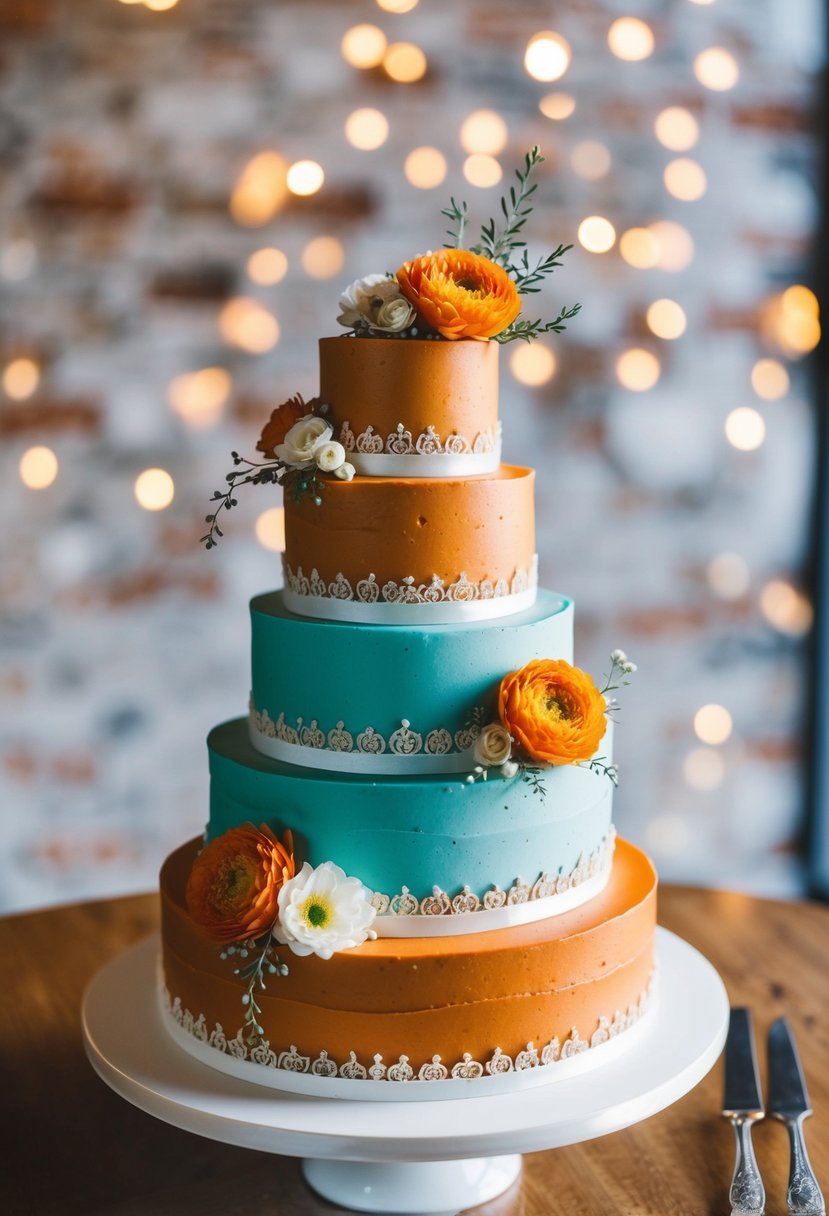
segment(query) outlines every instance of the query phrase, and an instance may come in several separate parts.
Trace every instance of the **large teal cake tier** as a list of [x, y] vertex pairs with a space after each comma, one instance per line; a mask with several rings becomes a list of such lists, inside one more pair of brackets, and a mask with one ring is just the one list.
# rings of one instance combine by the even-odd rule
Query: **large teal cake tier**
[[474, 764], [469, 755], [478, 724], [495, 720], [497, 691], [503, 675], [539, 658], [573, 659], [573, 603], [557, 594], [541, 590], [533, 607], [517, 615], [483, 622], [422, 626], [356, 624], [300, 618], [285, 609], [281, 591], [257, 597], [252, 601], [252, 674], [251, 739], [259, 752], [287, 763], [342, 771], [385, 774], [469, 772]]
[[[435, 886], [452, 898], [466, 887], [482, 900], [494, 885], [521, 898], [520, 878], [530, 889], [543, 873], [566, 890], [573, 876], [593, 858], [593, 872], [607, 861], [613, 786], [606, 777], [579, 766], [565, 766], [545, 771], [543, 796], [519, 775], [508, 779], [495, 772], [485, 781], [468, 782], [459, 774], [420, 774], [414, 777], [373, 777], [297, 767], [267, 758], [251, 746], [244, 718], [217, 726], [208, 737], [211, 780], [209, 838], [247, 821], [293, 830], [299, 856], [315, 865], [331, 859], [374, 891], [392, 898], [407, 889], [418, 903], [431, 895]], [[603, 754], [609, 754], [611, 739], [603, 740]]]

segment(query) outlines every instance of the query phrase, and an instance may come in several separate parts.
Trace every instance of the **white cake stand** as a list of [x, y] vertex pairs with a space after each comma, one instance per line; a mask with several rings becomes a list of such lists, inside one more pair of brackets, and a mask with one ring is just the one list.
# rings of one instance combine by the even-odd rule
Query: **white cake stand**
[[631, 1030], [630, 1050], [583, 1075], [554, 1079], [517, 1092], [440, 1101], [399, 1102], [349, 1101], [282, 1092], [231, 1077], [206, 1066], [177, 1047], [163, 1025], [156, 999], [157, 937], [146, 940], [117, 957], [96, 976], [85, 994], [82, 1013], [84, 1040], [89, 1059], [101, 1078], [124, 1098], [154, 1116], [183, 1129], [230, 1144], [303, 1158], [303, 1175], [315, 1191], [337, 1204], [367, 1213], [452, 1213], [488, 1201], [508, 1189], [521, 1173], [521, 1153], [564, 1146], [610, 1133], [649, 1117], [689, 1092], [713, 1066], [725, 1041], [730, 1007], [723, 983], [711, 964], [686, 942], [663, 929], [657, 929], [657, 998], [640, 1035]]

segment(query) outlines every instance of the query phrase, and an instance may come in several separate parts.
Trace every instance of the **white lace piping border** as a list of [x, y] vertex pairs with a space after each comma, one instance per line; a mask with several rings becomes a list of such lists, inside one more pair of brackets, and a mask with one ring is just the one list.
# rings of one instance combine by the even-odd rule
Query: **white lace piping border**
[[175, 1041], [191, 1055], [226, 1074], [280, 1090], [311, 1095], [374, 1100], [429, 1100], [517, 1090], [569, 1077], [606, 1062], [633, 1044], [628, 1036], [643, 1029], [646, 1015], [654, 1003], [654, 976], [629, 1008], [600, 1016], [588, 1039], [574, 1026], [562, 1042], [555, 1036], [540, 1049], [532, 1042], [512, 1057], [498, 1047], [485, 1059], [476, 1059], [471, 1052], [464, 1052], [460, 1060], [446, 1063], [436, 1054], [416, 1070], [405, 1053], [388, 1062], [377, 1052], [370, 1063], [362, 1062], [353, 1051], [340, 1063], [323, 1048], [315, 1058], [300, 1053], [292, 1043], [287, 1049], [274, 1049], [266, 1038], [253, 1047], [245, 1042], [243, 1027], [230, 1039], [218, 1022], [210, 1029], [204, 1014], [194, 1015], [167, 989], [159, 959], [159, 1002], [164, 1024]]
[[437, 624], [478, 621], [510, 616], [531, 608], [537, 599], [537, 555], [528, 569], [517, 568], [509, 582], [504, 578], [474, 582], [462, 571], [456, 581], [447, 586], [440, 576], [433, 574], [429, 583], [420, 583], [412, 576], [380, 583], [372, 572], [359, 580], [355, 586], [340, 572], [327, 584], [315, 567], [307, 576], [300, 565], [295, 572], [283, 557], [284, 584], [283, 601], [286, 608], [297, 615], [335, 621], [387, 624]]
[[339, 438], [357, 472], [365, 476], [452, 478], [495, 472], [500, 465], [501, 453], [501, 431], [500, 422], [494, 431], [483, 431], [471, 442], [463, 435], [452, 433], [443, 440], [432, 425], [416, 437], [402, 422], [385, 438], [371, 425], [356, 436], [346, 420], [340, 429]]

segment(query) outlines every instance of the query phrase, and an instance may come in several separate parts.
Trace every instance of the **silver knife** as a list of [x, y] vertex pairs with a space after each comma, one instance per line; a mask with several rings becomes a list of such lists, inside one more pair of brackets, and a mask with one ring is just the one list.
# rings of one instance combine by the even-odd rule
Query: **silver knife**
[[791, 1030], [786, 1018], [780, 1018], [771, 1025], [768, 1037], [769, 1113], [786, 1125], [790, 1141], [790, 1166], [787, 1199], [789, 1212], [798, 1216], [825, 1216], [825, 1202], [809, 1161], [803, 1136], [803, 1122], [812, 1112], [797, 1051]]
[[725, 1089], [723, 1115], [729, 1119], [734, 1129], [737, 1149], [735, 1167], [730, 1190], [732, 1216], [763, 1216], [765, 1205], [765, 1192], [754, 1154], [751, 1137], [753, 1123], [765, 1117], [758, 1073], [751, 1014], [747, 1008], [732, 1008], [725, 1050]]

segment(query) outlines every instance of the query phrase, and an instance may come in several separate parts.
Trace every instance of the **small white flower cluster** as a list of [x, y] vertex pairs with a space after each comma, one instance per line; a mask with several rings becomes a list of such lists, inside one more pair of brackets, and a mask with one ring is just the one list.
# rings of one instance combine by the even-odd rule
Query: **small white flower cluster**
[[353, 282], [340, 296], [338, 322], [347, 328], [382, 333], [399, 333], [409, 328], [416, 321], [416, 310], [401, 292], [397, 280], [387, 275], [371, 274]]
[[334, 953], [361, 945], [365, 940], [375, 938], [376, 934], [370, 927], [377, 913], [371, 902], [372, 894], [359, 879], [347, 876], [342, 869], [328, 860], [314, 868], [306, 861], [298, 874], [283, 884], [278, 897], [278, 918], [272, 932], [276, 941], [287, 946], [299, 957], [314, 954], [323, 959], [330, 959]]
[[637, 665], [629, 660], [625, 652], [620, 649], [616, 649], [610, 653], [613, 664], [619, 667], [621, 672], [625, 674], [631, 674], [637, 671]]
[[482, 728], [476, 740], [473, 754], [477, 764], [472, 775], [466, 778], [469, 784], [479, 778], [486, 780], [488, 768], [498, 767], [505, 778], [512, 778], [517, 774], [519, 766], [511, 759], [512, 747], [512, 739], [505, 727], [500, 723], [490, 723]]
[[332, 439], [333, 428], [325, 419], [315, 415], [309, 415], [299, 420], [287, 433], [284, 442], [275, 447], [276, 458], [291, 468], [302, 469], [315, 468], [348, 482], [354, 477], [355, 467], [346, 460], [346, 451], [342, 444]]

